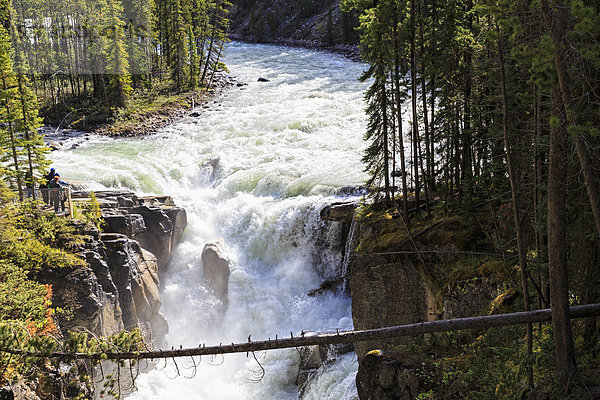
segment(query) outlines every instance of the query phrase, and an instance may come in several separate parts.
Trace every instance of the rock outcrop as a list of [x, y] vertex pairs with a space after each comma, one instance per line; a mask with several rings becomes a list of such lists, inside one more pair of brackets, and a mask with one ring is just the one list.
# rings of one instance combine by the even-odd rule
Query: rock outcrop
[[329, 205], [322, 209], [320, 213], [320, 218], [323, 220], [337, 222], [351, 222], [355, 212], [358, 205], [356, 202], [337, 202]]
[[207, 286], [212, 289], [216, 297], [224, 303], [227, 303], [228, 289], [228, 285], [230, 273], [230, 265], [229, 261], [225, 255], [224, 242], [220, 240], [213, 243], [207, 243], [204, 248], [201, 255], [203, 264], [204, 276]]
[[[172, 199], [166, 196], [141, 198], [128, 191], [104, 191], [96, 193], [106, 225], [103, 233], [88, 225], [76, 224], [76, 231], [85, 237], [84, 243], [79, 246], [78, 253], [86, 262], [85, 266], [72, 270], [63, 269], [46, 271], [41, 279], [53, 286], [53, 305], [70, 310], [72, 315], [59, 317], [59, 324], [64, 329], [86, 329], [96, 335], [108, 335], [124, 329], [140, 328], [148, 343], [160, 344], [168, 331], [167, 322], [160, 312], [160, 278], [172, 255], [173, 249], [180, 239], [187, 223], [185, 210], [174, 205]], [[74, 202], [87, 200], [89, 192], [74, 192]]]
[[123, 234], [140, 243], [141, 247], [149, 251], [156, 256], [161, 276], [165, 272], [175, 246], [180, 240], [187, 223], [187, 216], [185, 210], [175, 206], [172, 199], [168, 196], [137, 197], [134, 193], [121, 191], [117, 193], [103, 192], [96, 193], [97, 199], [101, 201], [102, 215], [107, 225], [106, 232]]
[[[402, 325], [440, 319], [458, 318], [493, 313], [506, 308], [518, 297], [518, 293], [504, 290], [501, 276], [506, 273], [502, 259], [491, 260], [493, 248], [480, 245], [487, 223], [485, 218], [478, 219], [474, 216], [444, 218], [436, 222], [434, 218], [427, 224], [415, 222], [411, 234], [389, 211], [366, 218], [354, 219], [352, 242], [346, 245], [355, 250], [346, 271], [351, 292], [354, 329], [360, 330]], [[408, 337], [356, 343], [355, 349], [360, 362], [356, 382], [360, 399], [378, 400], [383, 399], [413, 399], [432, 390], [442, 398], [464, 398], [464, 388], [459, 379], [440, 385], [446, 367], [426, 356], [422, 359], [408, 350]], [[478, 260], [470, 255], [486, 255]]]
[[328, 0], [316, 2], [292, 2], [280, 0], [260, 0], [249, 2], [235, 2], [231, 8], [230, 13], [231, 26], [230, 35], [233, 39], [283, 44], [290, 46], [299, 46], [311, 48], [322, 48], [347, 54], [357, 56], [356, 46], [359, 37], [353, 28], [359, 24], [356, 16], [351, 13], [345, 13], [341, 11], [339, 2], [334, 0]]
[[[423, 278], [419, 270], [410, 259], [406, 258], [393, 262], [387, 261], [378, 256], [360, 257], [352, 264], [352, 272], [350, 282], [354, 328], [358, 330], [380, 328], [408, 324], [430, 320], [435, 313], [432, 294], [430, 289]], [[381, 348], [381, 342], [358, 342], [355, 347], [359, 359], [371, 350]], [[407, 339], [400, 338], [386, 340], [385, 348], [392, 348], [401, 344], [406, 344]]]
[[360, 399], [379, 400], [412, 400], [416, 398], [419, 393], [419, 380], [417, 372], [421, 365], [418, 357], [404, 353], [399, 353], [388, 351], [373, 350], [366, 354], [360, 361], [359, 368], [356, 379], [357, 390]]

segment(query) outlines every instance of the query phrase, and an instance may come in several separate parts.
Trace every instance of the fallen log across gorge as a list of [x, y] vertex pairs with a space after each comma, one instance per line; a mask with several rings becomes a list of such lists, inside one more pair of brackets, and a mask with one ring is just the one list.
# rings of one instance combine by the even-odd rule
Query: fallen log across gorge
[[[91, 354], [81, 353], [63, 353], [59, 352], [45, 353], [28, 352], [23, 350], [0, 348], [1, 352], [18, 355], [46, 358], [70, 359], [111, 360], [125, 360], [156, 359], [250, 352], [307, 346], [358, 342], [377, 339], [385, 339], [446, 331], [452, 331], [470, 329], [485, 329], [496, 327], [523, 324], [529, 322], [543, 322], [551, 320], [551, 309], [537, 310], [504, 314], [442, 320], [390, 327], [356, 331], [338, 331], [334, 333], [308, 334], [303, 333], [295, 338], [291, 332], [289, 337], [272, 339], [260, 341], [251, 341], [249, 335], [248, 342], [240, 343], [222, 344], [215, 346], [201, 346], [194, 348], [149, 351], [139, 352], [108, 352]], [[578, 318], [600, 316], [600, 303], [569, 307], [571, 319]]]

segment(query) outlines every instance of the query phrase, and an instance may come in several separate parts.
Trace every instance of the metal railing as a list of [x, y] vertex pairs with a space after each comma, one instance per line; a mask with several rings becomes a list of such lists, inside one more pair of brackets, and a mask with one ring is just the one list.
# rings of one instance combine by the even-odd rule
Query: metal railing
[[[41, 194], [41, 199], [47, 204], [54, 208], [55, 213], [59, 211], [66, 212], [68, 208], [68, 210], [70, 217], [73, 218], [74, 211], [70, 187], [51, 188], [41, 187], [35, 191]], [[34, 196], [39, 199], [39, 196]], [[27, 197], [33, 197], [32, 195]]]

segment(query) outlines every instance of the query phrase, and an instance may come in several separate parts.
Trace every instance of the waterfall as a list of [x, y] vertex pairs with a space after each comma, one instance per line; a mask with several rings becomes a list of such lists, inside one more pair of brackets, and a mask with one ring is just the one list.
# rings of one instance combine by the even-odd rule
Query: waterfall
[[[162, 311], [169, 324], [168, 345], [186, 347], [248, 341], [287, 336], [304, 331], [352, 329], [351, 304], [347, 294], [326, 293], [312, 297], [307, 294], [326, 280], [339, 275], [339, 268], [348, 258], [339, 245], [342, 233], [340, 224], [327, 224], [319, 219], [319, 212], [325, 205], [339, 200], [339, 188], [359, 185], [366, 179], [361, 161], [364, 144], [362, 138], [365, 127], [363, 92], [366, 86], [357, 79], [365, 66], [333, 54], [274, 46], [231, 43], [227, 48], [225, 61], [234, 76], [249, 85], [233, 88], [206, 106], [198, 117], [188, 116], [149, 137], [117, 140], [105, 137], [79, 136], [63, 146], [64, 150], [52, 153], [53, 165], [65, 179], [90, 183], [93, 187], [128, 188], [140, 194], [168, 194], [188, 212], [188, 226], [161, 285]], [[176, 399], [295, 399], [297, 395], [298, 352], [294, 349], [252, 354], [231, 355], [163, 363], [136, 378], [137, 391], [126, 397], [131, 400]], [[348, 353], [326, 368], [308, 386], [304, 397], [314, 399], [352, 399], [356, 397], [354, 382], [357, 366], [355, 353]], [[224, 310], [204, 281], [201, 253], [205, 244], [223, 239], [230, 267], [228, 307]], [[258, 83], [257, 77], [269, 78], [270, 82]]]
[[349, 271], [349, 267], [351, 260], [351, 258], [354, 253], [355, 244], [354, 243], [355, 237], [354, 239], [357, 224], [356, 224], [354, 216], [349, 229], [348, 237], [346, 241], [345, 249], [344, 254], [341, 271], [341, 276], [343, 280], [342, 292], [346, 293], [350, 290], [347, 286], [347, 282], [352, 271]]

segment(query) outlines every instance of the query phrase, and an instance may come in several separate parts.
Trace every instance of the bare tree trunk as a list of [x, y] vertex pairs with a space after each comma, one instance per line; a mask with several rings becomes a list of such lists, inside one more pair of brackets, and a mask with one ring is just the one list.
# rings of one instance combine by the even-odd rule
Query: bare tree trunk
[[[571, 86], [565, 58], [568, 45], [566, 34], [570, 18], [570, 10], [567, 6], [559, 4], [554, 4], [551, 25], [550, 24], [551, 35], [556, 46], [555, 65], [557, 73], [564, 110], [569, 123], [573, 126], [578, 126], [576, 113], [572, 105]], [[577, 153], [582, 170], [596, 226], [597, 234], [600, 235], [600, 185], [594, 171], [591, 158], [589, 152], [585, 139], [581, 133], [577, 133], [575, 142]]]
[[400, 157], [402, 180], [403, 203], [402, 204], [404, 214], [408, 219], [408, 198], [407, 179], [402, 127], [402, 102], [400, 94], [400, 54], [397, 27], [398, 23], [397, 18], [397, 10], [395, 6], [394, 11], [394, 24], [393, 28], [394, 40], [394, 45], [395, 49], [394, 54], [394, 74], [396, 97], [396, 106], [398, 125], [398, 139], [400, 150]]
[[[249, 336], [247, 342], [185, 348], [165, 350], [126, 352], [70, 353], [63, 352], [41, 353], [18, 349], [1, 348], [2, 351], [11, 354], [45, 358], [58, 358], [66, 360], [80, 359], [95, 360], [159, 359], [219, 354], [242, 353], [304, 346], [334, 344], [339, 343], [353, 343], [377, 339], [378, 340], [447, 331], [454, 331], [470, 329], [475, 329], [479, 330], [503, 326], [517, 325], [529, 322], [549, 321], [551, 317], [551, 310], [546, 309], [524, 312], [433, 321], [398, 326], [356, 331], [347, 331], [309, 335], [302, 333], [295, 337], [290, 332], [290, 337], [253, 341]], [[571, 307], [572, 318], [581, 318], [600, 315], [600, 304], [590, 304]]]
[[416, 25], [415, 12], [416, 14], [415, 0], [411, 0], [411, 41], [410, 45], [411, 67], [411, 83], [412, 117], [413, 158], [414, 162], [413, 169], [414, 173], [413, 182], [414, 180], [415, 201], [415, 205], [418, 213], [420, 209], [420, 196], [419, 173], [418, 138], [419, 134], [417, 112], [417, 98], [416, 81], [417, 77], [416, 64], [416, 54], [415, 43]]
[[[471, 112], [472, 77], [472, 52], [471, 48], [466, 48], [464, 55], [464, 77], [465, 81], [464, 88], [464, 121], [462, 133], [462, 157], [461, 186], [466, 185], [467, 193], [470, 194], [473, 192], [473, 161], [472, 152]], [[472, 0], [467, 0], [465, 7], [465, 11], [467, 14], [467, 27], [468, 31], [472, 31], [472, 15], [470, 12], [473, 7]]]
[[[516, 179], [516, 174], [509, 137], [508, 99], [506, 86], [505, 63], [500, 36], [500, 32], [498, 32], [499, 37], [498, 42], [498, 51], [500, 66], [501, 85], [503, 105], [503, 132], [505, 148], [505, 155], [508, 167], [512, 198], [513, 216], [514, 223], [517, 242], [521, 281], [525, 312], [530, 310], [530, 303], [527, 272], [526, 249], [522, 232], [522, 223], [518, 201], [518, 191]], [[532, 353], [532, 324], [530, 322], [526, 324], [527, 336], [527, 374], [529, 387], [533, 388], [534, 384], [533, 380]]]
[[548, 250], [550, 281], [550, 298], [552, 313], [552, 321], [557, 370], [560, 381], [566, 393], [569, 389], [569, 385], [572, 375], [576, 374], [576, 365], [570, 320], [569, 307], [568, 275], [566, 255], [566, 191], [567, 135], [559, 89], [552, 89], [552, 116], [560, 118], [561, 124], [557, 126], [551, 124], [550, 143], [550, 162], [548, 174]]
[[[428, 199], [428, 192], [431, 187], [430, 178], [431, 180], [430, 167], [433, 162], [432, 159], [432, 155], [430, 152], [430, 139], [431, 141], [430, 128], [428, 118], [428, 109], [426, 91], [425, 62], [422, 61], [421, 82], [421, 92], [423, 112], [424, 133], [426, 168], [423, 172], [424, 166], [423, 159], [421, 156], [421, 167], [424, 178], [424, 184], [426, 196], [427, 213], [429, 214]], [[422, 28], [420, 33], [421, 39], [421, 48], [422, 56], [424, 59], [425, 53], [425, 47], [423, 35], [423, 30]]]
[[[542, 97], [538, 89], [535, 108], [535, 124], [534, 147], [534, 167], [535, 177], [534, 181], [535, 189], [534, 188], [535, 196], [534, 215], [536, 226], [540, 226], [541, 222], [540, 213], [540, 209], [542, 202], [543, 194], [542, 190], [544, 173], [544, 155], [542, 150], [539, 145], [539, 140], [542, 136], [542, 105]], [[545, 263], [547, 260], [547, 250], [545, 244], [545, 235], [536, 228], [536, 247], [538, 263]], [[539, 277], [539, 285], [544, 296], [540, 296], [541, 308], [546, 308], [550, 306], [547, 300], [549, 299], [549, 293], [543, 293], [547, 283], [545, 275], [540, 272]]]
[[384, 144], [384, 172], [385, 198], [386, 205], [390, 205], [390, 189], [389, 174], [389, 157], [388, 130], [387, 101], [387, 97], [385, 87], [385, 82], [383, 82], [384, 93], [382, 97], [383, 101], [382, 107], [383, 117], [383, 128]]

